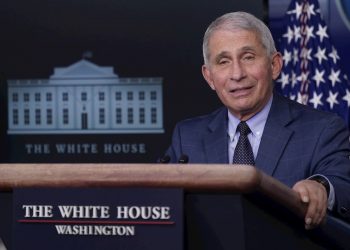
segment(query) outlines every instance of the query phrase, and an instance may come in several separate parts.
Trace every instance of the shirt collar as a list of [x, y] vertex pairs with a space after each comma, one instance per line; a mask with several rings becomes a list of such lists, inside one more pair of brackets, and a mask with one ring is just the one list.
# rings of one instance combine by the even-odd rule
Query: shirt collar
[[[261, 137], [263, 132], [267, 117], [271, 107], [273, 96], [273, 94], [263, 109], [248, 120], [246, 121], [248, 125], [251, 130], [254, 137], [259, 138]], [[238, 119], [228, 111], [228, 134], [231, 142], [232, 142], [236, 133], [236, 131], [237, 127], [240, 122], [240, 120]]]

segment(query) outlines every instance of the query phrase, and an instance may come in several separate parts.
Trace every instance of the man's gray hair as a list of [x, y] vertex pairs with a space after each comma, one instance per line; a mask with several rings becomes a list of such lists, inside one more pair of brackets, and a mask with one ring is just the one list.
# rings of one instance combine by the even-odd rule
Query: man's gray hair
[[220, 30], [231, 30], [229, 31], [246, 30], [255, 32], [261, 40], [262, 44], [265, 48], [268, 55], [271, 55], [276, 52], [276, 49], [272, 35], [268, 27], [260, 20], [251, 14], [244, 12], [231, 12], [233, 13], [228, 13], [221, 16], [212, 22], [207, 29], [204, 36], [203, 41], [203, 51], [204, 63], [207, 65], [209, 61], [209, 50], [208, 46], [209, 40], [213, 32]]

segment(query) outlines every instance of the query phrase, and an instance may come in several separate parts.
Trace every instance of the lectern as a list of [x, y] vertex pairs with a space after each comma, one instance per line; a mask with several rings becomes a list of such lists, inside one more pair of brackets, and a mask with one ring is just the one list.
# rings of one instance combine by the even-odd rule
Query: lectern
[[306, 209], [295, 192], [277, 180], [263, 173], [254, 167], [241, 165], [201, 164], [189, 164], [185, 165], [177, 164], [0, 164], [0, 210], [0, 236], [9, 250], [11, 247], [11, 236], [17, 232], [11, 232], [12, 200], [11, 191], [17, 188], [43, 187], [48, 188], [84, 188], [93, 187], [114, 188], [118, 187], [165, 188], [182, 188], [185, 192], [184, 202], [185, 210], [185, 244], [184, 249], [190, 250], [195, 249], [350, 249], [350, 225], [332, 216], [327, 216], [325, 223], [320, 227], [314, 230], [308, 231], [304, 229], [303, 219]]

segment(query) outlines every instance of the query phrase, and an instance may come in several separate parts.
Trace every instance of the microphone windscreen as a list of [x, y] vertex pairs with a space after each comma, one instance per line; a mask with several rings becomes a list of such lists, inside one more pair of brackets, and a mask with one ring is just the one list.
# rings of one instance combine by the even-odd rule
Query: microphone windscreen
[[189, 159], [189, 157], [187, 155], [183, 154], [182, 154], [178, 161], [178, 163], [185, 164], [183, 163], [188, 163]]
[[166, 155], [164, 156], [160, 159], [160, 163], [169, 163], [171, 159], [170, 156]]

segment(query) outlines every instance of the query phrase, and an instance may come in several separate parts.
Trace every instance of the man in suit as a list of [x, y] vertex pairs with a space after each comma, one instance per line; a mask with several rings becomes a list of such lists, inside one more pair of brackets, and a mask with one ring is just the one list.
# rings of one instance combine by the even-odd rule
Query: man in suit
[[289, 186], [299, 194], [301, 201], [307, 205], [307, 210], [305, 218], [305, 228], [309, 229], [317, 226], [322, 222], [326, 214], [327, 209], [334, 211], [344, 218], [350, 219], [350, 162], [349, 157], [350, 153], [349, 134], [344, 122], [336, 115], [318, 111], [289, 100], [273, 92], [273, 82], [279, 76], [282, 65], [282, 56], [276, 50], [271, 33], [264, 23], [250, 14], [243, 12], [235, 12], [223, 15], [210, 24], [204, 36], [203, 45], [204, 64], [202, 68], [203, 76], [209, 85], [217, 94], [224, 106], [211, 114], [183, 121], [177, 124], [173, 134], [172, 143], [167, 152], [173, 162], [177, 162], [181, 155], [187, 155], [190, 163], [230, 163], [235, 162], [236, 148], [239, 144], [240, 132], [236, 129], [242, 124], [248, 128], [249, 147], [252, 152], [254, 165], [258, 168]]

